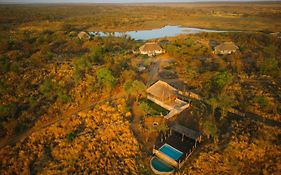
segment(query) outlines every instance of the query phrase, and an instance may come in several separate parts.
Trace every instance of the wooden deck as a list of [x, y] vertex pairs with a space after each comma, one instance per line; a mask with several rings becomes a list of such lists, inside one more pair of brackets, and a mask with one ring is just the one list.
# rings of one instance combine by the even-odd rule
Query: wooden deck
[[173, 132], [171, 134], [169, 137], [166, 133], [166, 139], [163, 138], [165, 138], [165, 134], [164, 133], [160, 133], [155, 144], [155, 149], [158, 149], [166, 143], [170, 145], [175, 148], [184, 153], [183, 156], [177, 161], [181, 161], [185, 159], [188, 154], [192, 151], [194, 146], [195, 146], [195, 140], [192, 139], [184, 136], [183, 138], [182, 135], [176, 132], [171, 131]]

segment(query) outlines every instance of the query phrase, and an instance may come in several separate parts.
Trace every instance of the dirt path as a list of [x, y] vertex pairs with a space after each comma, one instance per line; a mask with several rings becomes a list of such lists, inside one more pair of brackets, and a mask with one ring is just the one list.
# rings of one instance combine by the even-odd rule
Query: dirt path
[[155, 58], [154, 57], [150, 58], [154, 61], [152, 61], [152, 65], [150, 67], [149, 78], [147, 82], [147, 86], [149, 86], [155, 82], [156, 81], [160, 79], [159, 74], [163, 68], [163, 66], [162, 68], [163, 63], [172, 61], [174, 59], [169, 57], [163, 57], [159, 56]]
[[33, 127], [27, 130], [20, 134], [10, 136], [8, 139], [2, 140], [0, 144], [0, 148], [2, 148], [8, 145], [15, 145], [16, 143], [24, 141], [27, 137], [31, 135], [32, 133], [37, 132], [42, 129], [46, 128], [58, 122], [77, 114], [79, 112], [88, 110], [94, 107], [99, 104], [103, 104], [102, 103], [123, 97], [124, 95], [120, 93], [117, 94], [112, 96], [96, 102], [89, 104], [90, 103], [86, 103], [75, 109], [68, 111], [61, 115], [59, 115], [63, 117], [58, 117], [38, 127]]

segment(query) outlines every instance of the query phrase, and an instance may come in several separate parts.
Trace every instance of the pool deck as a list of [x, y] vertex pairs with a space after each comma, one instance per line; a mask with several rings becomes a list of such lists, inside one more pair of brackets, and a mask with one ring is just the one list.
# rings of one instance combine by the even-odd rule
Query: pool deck
[[181, 156], [179, 160], [180, 162], [185, 159], [188, 154], [192, 151], [195, 144], [195, 140], [189, 139], [191, 138], [184, 137], [183, 141], [182, 138], [181, 134], [174, 132], [173, 132], [171, 136], [166, 137], [166, 139], [161, 141], [161, 139], [164, 135], [164, 133], [160, 133], [156, 141], [155, 145], [155, 149], [157, 150], [163, 146], [166, 143], [170, 145], [180, 151], [183, 152], [183, 156]]

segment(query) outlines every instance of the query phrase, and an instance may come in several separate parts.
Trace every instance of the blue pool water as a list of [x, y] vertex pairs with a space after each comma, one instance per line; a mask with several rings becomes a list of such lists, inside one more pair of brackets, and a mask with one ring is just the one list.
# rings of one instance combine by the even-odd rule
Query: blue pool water
[[116, 32], [112, 33], [104, 32], [88, 32], [92, 35], [106, 36], [110, 34], [111, 34], [118, 37], [125, 35], [127, 35], [136, 40], [147, 40], [151, 39], [167, 37], [171, 37], [176, 36], [180, 34], [194, 34], [204, 32], [225, 32], [227, 31], [214, 30], [206, 29], [194, 28], [178, 26], [169, 26], [169, 25], [161, 28], [148, 30], [129, 31], [125, 32]]
[[168, 164], [156, 157], [153, 157], [151, 161], [151, 164], [154, 169], [160, 172], [170, 172], [174, 171], [174, 168], [170, 165]]
[[158, 150], [160, 151], [171, 158], [175, 160], [178, 160], [183, 154], [182, 152], [178, 150], [167, 144], [165, 144]]

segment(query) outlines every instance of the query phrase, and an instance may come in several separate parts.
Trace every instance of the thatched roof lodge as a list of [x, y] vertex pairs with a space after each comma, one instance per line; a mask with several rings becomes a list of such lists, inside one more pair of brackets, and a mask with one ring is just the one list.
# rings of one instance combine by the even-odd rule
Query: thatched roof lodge
[[160, 106], [170, 111], [165, 117], [167, 119], [176, 115], [180, 113], [184, 110], [189, 107], [190, 104], [184, 101], [177, 98], [178, 92], [178, 90], [167, 83], [163, 81], [159, 80], [146, 90], [147, 94], [147, 98]]
[[151, 86], [146, 90], [147, 93], [153, 95], [153, 97], [154, 97], [164, 102], [169, 102], [175, 100], [176, 96], [176, 89], [167, 83], [163, 81], [159, 80]]
[[222, 43], [215, 47], [214, 53], [215, 52], [217, 54], [222, 54], [222, 55], [234, 53], [235, 52], [239, 49], [238, 46], [237, 46], [232, 42], [226, 42]]
[[151, 43], [146, 43], [139, 48], [141, 54], [142, 54], [150, 56], [155, 56], [155, 55], [163, 53], [164, 51], [158, 44], [154, 42], [149, 42]]
[[78, 34], [78, 38], [82, 40], [85, 39], [89, 39], [92, 37], [86, 32], [82, 31]]

